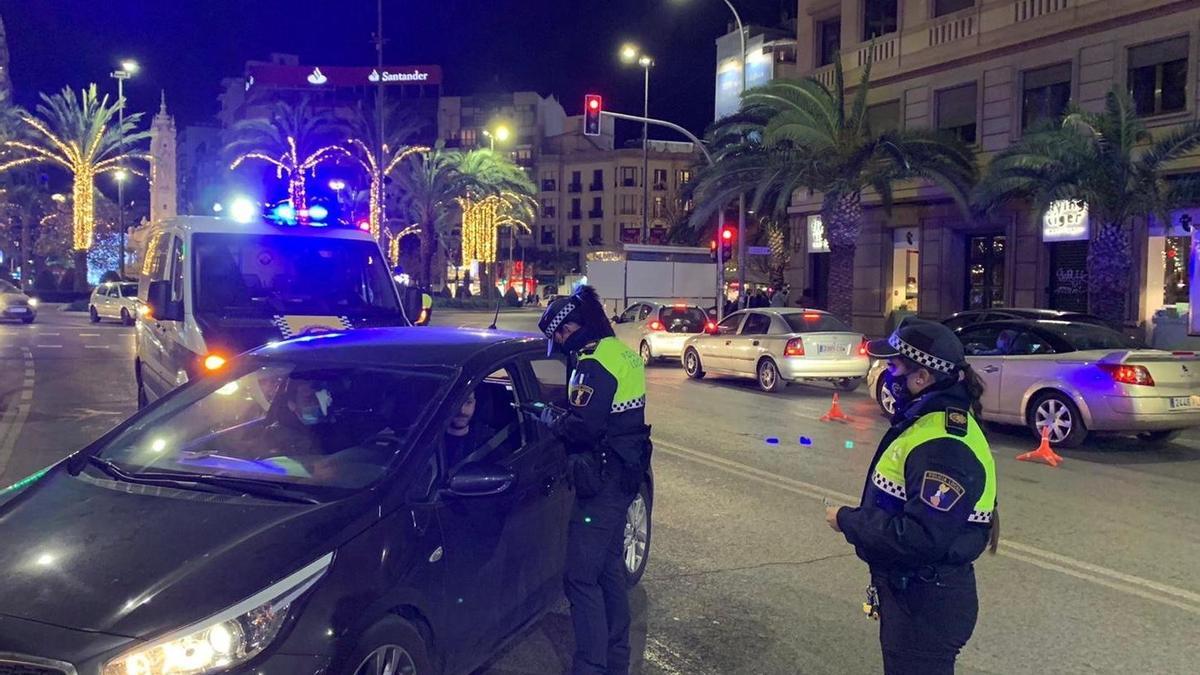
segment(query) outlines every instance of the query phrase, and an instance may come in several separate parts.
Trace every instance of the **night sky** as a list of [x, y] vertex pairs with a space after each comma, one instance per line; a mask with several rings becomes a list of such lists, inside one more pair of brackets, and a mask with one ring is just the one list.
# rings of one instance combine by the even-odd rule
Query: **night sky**
[[[386, 64], [440, 64], [444, 70], [446, 95], [494, 91], [532, 90], [558, 96], [569, 114], [579, 114], [585, 91], [604, 94], [607, 108], [636, 114], [641, 106], [641, 70], [622, 66], [615, 54], [623, 41], [636, 41], [656, 57], [657, 65], [651, 72], [650, 112], [701, 133], [712, 118], [716, 38], [725, 31], [730, 15], [722, 0], [384, 0]], [[0, 0], [0, 13], [6, 24], [17, 103], [34, 105], [39, 91], [56, 91], [66, 84], [78, 88], [92, 81], [115, 94], [115, 81], [107, 76], [121, 58], [138, 59], [143, 70], [125, 86], [131, 109], [156, 111], [160, 89], [166, 91], [168, 105], [181, 125], [213, 121], [221, 77], [240, 76], [247, 59], [265, 59], [270, 52], [299, 53], [302, 63], [316, 65], [374, 65], [375, 57], [370, 37], [375, 25], [375, 0], [157, 0]], [[783, 8], [796, 9], [794, 0], [735, 0], [745, 22], [777, 25]]]

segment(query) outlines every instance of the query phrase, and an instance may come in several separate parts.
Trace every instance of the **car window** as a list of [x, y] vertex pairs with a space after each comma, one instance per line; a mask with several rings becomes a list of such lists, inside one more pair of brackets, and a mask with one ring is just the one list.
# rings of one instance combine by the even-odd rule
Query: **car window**
[[747, 318], [741, 330], [741, 335], [760, 335], [767, 334], [771, 323], [769, 315], [758, 313], [750, 313]]
[[1008, 355], [1015, 356], [1033, 355], [1050, 354], [1055, 353], [1053, 347], [1045, 340], [1035, 333], [1028, 331], [1023, 331], [1015, 336], [1008, 350]]
[[450, 476], [459, 467], [467, 463], [481, 462], [502, 463], [523, 445], [522, 425], [513, 373], [509, 368], [500, 368], [492, 373], [452, 404], [446, 420], [443, 443], [445, 465]]
[[842, 321], [833, 315], [817, 312], [789, 312], [781, 316], [792, 332], [798, 333], [819, 332], [852, 332], [851, 328]]
[[1001, 338], [1002, 333], [1014, 334], [1012, 330], [1000, 325], [991, 324], [965, 328], [958, 333], [958, 337], [963, 344], [966, 356], [998, 356], [1004, 354]]
[[[136, 297], [138, 288], [137, 284], [130, 283], [126, 284], [120, 284], [119, 289], [120, 295], [124, 297]], [[117, 289], [114, 289], [113, 296], [117, 295]]]
[[974, 315], [958, 315], [945, 319], [942, 323], [953, 331], [973, 323]]
[[162, 233], [158, 233], [155, 238], [153, 248], [153, 253], [149, 261], [148, 275], [151, 280], [162, 280], [166, 279], [167, 269], [167, 254], [170, 243], [170, 237]]
[[745, 315], [738, 313], [725, 318], [718, 324], [717, 331], [717, 335], [730, 335], [735, 334], [740, 323]]
[[652, 308], [648, 305], [643, 304], [640, 307], [638, 315], [637, 320], [642, 321], [646, 320], [649, 316]]
[[982, 323], [983, 322], [998, 321], [1009, 320], [1015, 318], [1019, 318], [1014, 315], [1000, 312], [989, 312], [982, 315], [977, 315], [979, 318], [978, 322]]
[[165, 472], [249, 478], [298, 486], [362, 488], [382, 475], [396, 456], [407, 451], [415, 440], [420, 420], [440, 402], [447, 379], [440, 374], [418, 369], [400, 370], [346, 366], [325, 367], [290, 363], [250, 364], [250, 368], [225, 377], [209, 376], [170, 399], [98, 449], [98, 455], [131, 472]]
[[708, 318], [706, 313], [698, 307], [680, 306], [664, 306], [659, 309], [658, 319], [668, 333], [699, 333], [704, 331]]
[[1049, 322], [1040, 322], [1039, 327], [1060, 337], [1075, 350], [1138, 349], [1139, 345], [1137, 341], [1116, 331], [1106, 327], [1085, 323]]
[[620, 315], [621, 322], [625, 323], [637, 321], [637, 317], [641, 307], [641, 304], [633, 304]]
[[550, 357], [531, 360], [531, 364], [537, 386], [538, 401], [555, 404], [566, 408], [568, 372], [566, 362], [558, 358]]

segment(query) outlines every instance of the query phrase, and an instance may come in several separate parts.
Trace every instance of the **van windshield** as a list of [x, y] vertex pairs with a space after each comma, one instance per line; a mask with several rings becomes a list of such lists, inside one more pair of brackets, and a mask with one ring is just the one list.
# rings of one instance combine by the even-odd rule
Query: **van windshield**
[[324, 315], [330, 316], [395, 314], [399, 311], [395, 287], [374, 242], [338, 238], [276, 235], [198, 234], [193, 239], [194, 302], [197, 312], [244, 316], [271, 316], [283, 314]]

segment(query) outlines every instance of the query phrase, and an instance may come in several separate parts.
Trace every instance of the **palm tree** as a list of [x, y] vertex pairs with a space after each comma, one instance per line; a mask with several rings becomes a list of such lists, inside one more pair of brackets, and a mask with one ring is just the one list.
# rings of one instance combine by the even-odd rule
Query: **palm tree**
[[328, 143], [345, 136], [342, 124], [329, 116], [316, 113], [312, 110], [309, 100], [305, 98], [297, 105], [278, 101], [267, 116], [239, 121], [231, 129], [233, 139], [226, 147], [226, 152], [237, 155], [229, 167], [233, 171], [246, 161], [253, 160], [266, 162], [275, 168], [277, 178], [288, 180], [288, 193], [293, 209], [300, 211], [307, 208], [306, 177], [320, 164], [336, 157], [349, 157], [349, 152], [342, 146]]
[[352, 123], [351, 132], [352, 136], [348, 141], [352, 159], [363, 169], [369, 179], [368, 196], [369, 229], [374, 238], [380, 239], [383, 224], [386, 220], [384, 192], [384, 178], [395, 170], [404, 158], [416, 152], [429, 151], [427, 147], [411, 145], [410, 141], [422, 130], [423, 123], [411, 113], [396, 106], [384, 107], [382, 111], [384, 137], [381, 144], [379, 130], [378, 108], [368, 108], [360, 104]]
[[785, 220], [793, 192], [806, 188], [823, 194], [821, 213], [831, 254], [829, 280], [829, 311], [849, 322], [852, 312], [854, 256], [863, 221], [862, 196], [869, 187], [877, 193], [885, 210], [890, 210], [895, 184], [904, 180], [923, 179], [935, 183], [967, 211], [967, 191], [977, 178], [973, 152], [957, 140], [930, 130], [873, 130], [867, 116], [869, 65], [864, 71], [852, 101], [848, 99], [840, 64], [835, 59], [835, 85], [832, 91], [813, 78], [801, 80], [776, 80], [745, 93], [741, 112], [720, 121], [711, 133], [716, 165], [700, 171], [697, 189], [699, 207], [690, 220], [698, 228], [739, 194], [752, 194], [751, 209], [770, 218]]
[[1060, 125], [1045, 126], [1023, 137], [1019, 142], [997, 155], [974, 195], [975, 203], [984, 210], [993, 210], [1014, 199], [1029, 199], [1033, 217], [1038, 218], [1056, 201], [1071, 200], [1086, 203], [1092, 228], [1087, 257], [1089, 311], [1114, 324], [1127, 319], [1126, 302], [1131, 283], [1132, 259], [1129, 230], [1134, 218], [1154, 215], [1167, 222], [1169, 211], [1200, 198], [1200, 182], [1195, 180], [1169, 181], [1165, 166], [1200, 147], [1200, 122], [1190, 122], [1155, 141], [1135, 112], [1134, 105], [1125, 91], [1115, 88], [1107, 94], [1104, 111], [1091, 114], [1073, 105]]
[[0, 172], [29, 164], [46, 163], [59, 166], [73, 175], [73, 195], [72, 241], [76, 268], [75, 291], [87, 289], [87, 252], [93, 244], [95, 221], [95, 178], [122, 168], [138, 173], [127, 165], [132, 159], [149, 160], [148, 154], [135, 151], [122, 153], [120, 149], [149, 138], [149, 132], [136, 130], [142, 113], [127, 114], [121, 126], [117, 113], [123, 102], [119, 99], [110, 103], [107, 95], [99, 97], [94, 83], [77, 96], [69, 87], [52, 96], [42, 94], [34, 116], [22, 110], [18, 112], [18, 127], [25, 138], [4, 141], [2, 147], [11, 158], [0, 160]]

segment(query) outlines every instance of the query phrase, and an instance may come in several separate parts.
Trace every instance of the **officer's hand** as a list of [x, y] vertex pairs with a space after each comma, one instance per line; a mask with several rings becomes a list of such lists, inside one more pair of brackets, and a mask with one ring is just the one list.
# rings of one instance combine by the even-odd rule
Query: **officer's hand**
[[844, 507], [838, 506], [826, 506], [825, 515], [825, 519], [830, 528], [836, 532], [842, 532], [837, 522], [837, 513]]
[[552, 406], [546, 406], [539, 412], [535, 412], [527, 409], [523, 412], [531, 419], [548, 426], [552, 425], [557, 419], [559, 414]]

